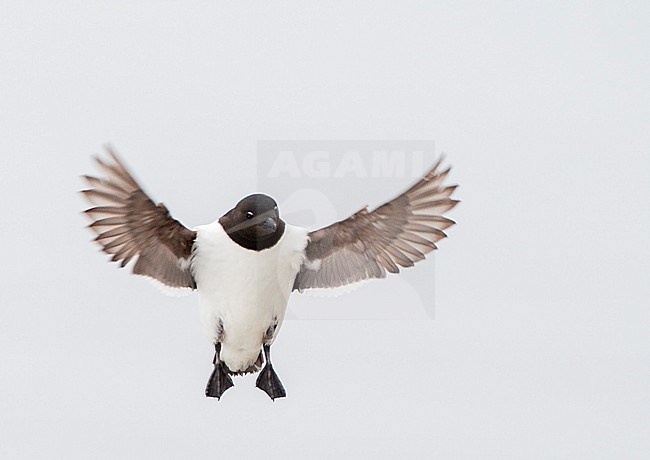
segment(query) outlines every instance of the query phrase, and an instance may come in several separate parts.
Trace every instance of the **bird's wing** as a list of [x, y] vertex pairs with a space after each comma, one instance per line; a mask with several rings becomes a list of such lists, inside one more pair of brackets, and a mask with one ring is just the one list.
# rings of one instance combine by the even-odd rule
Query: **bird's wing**
[[425, 258], [425, 254], [437, 249], [436, 243], [447, 236], [443, 231], [455, 222], [441, 215], [456, 206], [459, 201], [450, 197], [458, 185], [444, 186], [444, 182], [450, 171], [450, 167], [440, 171], [442, 157], [423, 178], [402, 194], [372, 211], [365, 208], [346, 219], [310, 233], [304, 261], [294, 283], [294, 289], [333, 288], [373, 278], [385, 278], [386, 272], [399, 273], [399, 267], [408, 267]]
[[170, 288], [196, 289], [196, 284], [191, 272], [192, 249], [196, 234], [174, 219], [162, 203], [156, 205], [142, 189], [117, 156], [111, 149], [107, 148], [110, 159], [106, 160], [96, 157], [97, 164], [103, 173], [103, 177], [82, 176], [91, 187], [81, 192], [93, 206], [84, 213], [93, 221], [88, 227], [98, 234], [95, 240], [101, 245], [104, 252], [113, 255], [112, 261], [120, 263], [120, 267], [124, 267], [132, 260], [137, 257], [133, 270], [134, 274], [145, 276], [157, 281]]

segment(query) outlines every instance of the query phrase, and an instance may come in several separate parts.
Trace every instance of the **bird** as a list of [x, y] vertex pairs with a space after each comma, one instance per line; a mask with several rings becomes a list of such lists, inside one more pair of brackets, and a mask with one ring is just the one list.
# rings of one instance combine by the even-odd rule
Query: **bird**
[[282, 326], [290, 294], [312, 289], [331, 289], [400, 272], [400, 268], [410, 267], [438, 248], [438, 242], [448, 235], [444, 231], [456, 223], [444, 215], [461, 201], [451, 197], [458, 186], [445, 184], [452, 167], [443, 167], [442, 155], [422, 178], [401, 194], [372, 210], [366, 206], [346, 219], [313, 231], [284, 222], [280, 216], [277, 202], [269, 196], [259, 193], [246, 196], [231, 209], [211, 223], [188, 228], [172, 217], [164, 204], [154, 202], [138, 183], [121, 158], [111, 147], [106, 147], [106, 154], [94, 156], [100, 174], [82, 176], [89, 187], [80, 192], [91, 205], [84, 213], [90, 220], [89, 228], [96, 234], [94, 240], [122, 269], [131, 263], [133, 273], [148, 278], [168, 293], [198, 293], [201, 323], [214, 349], [213, 367], [204, 394], [218, 400], [233, 385], [232, 376], [257, 373], [256, 387], [263, 391], [273, 400], [286, 396], [286, 391], [271, 362], [271, 347]]

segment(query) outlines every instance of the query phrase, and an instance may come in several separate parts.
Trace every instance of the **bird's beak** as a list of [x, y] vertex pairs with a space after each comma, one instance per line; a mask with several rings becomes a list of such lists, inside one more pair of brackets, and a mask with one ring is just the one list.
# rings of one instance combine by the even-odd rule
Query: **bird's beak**
[[274, 219], [270, 217], [264, 221], [262, 225], [264, 228], [273, 232], [277, 229], [277, 225]]

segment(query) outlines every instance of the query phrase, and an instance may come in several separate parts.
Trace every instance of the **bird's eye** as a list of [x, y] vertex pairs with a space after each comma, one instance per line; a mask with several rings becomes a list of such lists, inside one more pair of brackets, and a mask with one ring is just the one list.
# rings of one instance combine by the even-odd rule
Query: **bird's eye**
[[246, 214], [246, 218], [248, 219], [252, 219], [254, 216], [253, 212], [249, 211]]

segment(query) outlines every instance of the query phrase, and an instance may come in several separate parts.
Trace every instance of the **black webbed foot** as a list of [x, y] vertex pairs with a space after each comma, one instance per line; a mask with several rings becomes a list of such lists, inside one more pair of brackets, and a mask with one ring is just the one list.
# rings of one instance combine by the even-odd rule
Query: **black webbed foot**
[[257, 379], [256, 386], [262, 390], [273, 400], [279, 398], [286, 397], [286, 392], [270, 361], [270, 346], [264, 346], [264, 353], [266, 362]]
[[223, 364], [219, 363], [215, 367], [211, 375], [205, 391], [206, 397], [213, 397], [220, 399], [224, 392], [228, 389], [234, 386], [231, 378], [224, 368]]
[[256, 386], [262, 390], [273, 400], [279, 398], [286, 397], [286, 392], [279, 378], [273, 369], [272, 365], [266, 365], [260, 373], [256, 382]]
[[234, 386], [234, 385], [225, 365], [220, 361], [219, 356], [221, 345], [219, 342], [215, 347], [214, 368], [206, 387], [205, 393], [207, 397], [214, 397], [219, 400], [226, 390]]

